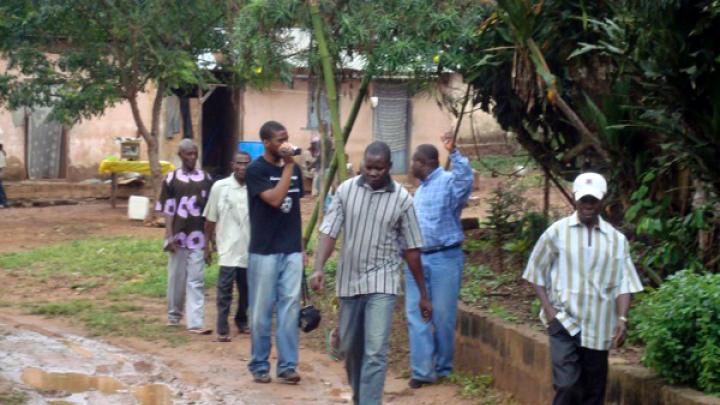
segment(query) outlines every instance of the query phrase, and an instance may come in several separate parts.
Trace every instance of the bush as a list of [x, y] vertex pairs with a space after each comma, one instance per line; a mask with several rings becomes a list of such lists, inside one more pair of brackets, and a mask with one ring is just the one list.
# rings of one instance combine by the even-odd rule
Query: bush
[[658, 374], [674, 384], [680, 383], [693, 385], [708, 393], [720, 393], [720, 274], [698, 274], [685, 270], [672, 276], [658, 289], [644, 298], [634, 311], [633, 318], [637, 320], [637, 334], [646, 345], [643, 363], [657, 371]]

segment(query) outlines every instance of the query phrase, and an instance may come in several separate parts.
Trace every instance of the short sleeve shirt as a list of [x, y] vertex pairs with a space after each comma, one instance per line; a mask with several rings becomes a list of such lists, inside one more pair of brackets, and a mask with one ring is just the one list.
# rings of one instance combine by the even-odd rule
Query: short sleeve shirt
[[246, 185], [238, 182], [232, 174], [227, 178], [217, 181], [212, 187], [209, 199], [203, 214], [206, 219], [217, 224], [215, 229], [217, 246], [219, 257], [219, 265], [229, 267], [240, 267], [247, 268], [248, 262], [248, 248], [250, 236], [249, 207]]
[[280, 180], [283, 168], [266, 161], [262, 155], [249, 165], [246, 172], [246, 180], [248, 189], [250, 221], [251, 227], [249, 252], [263, 255], [296, 253], [302, 251], [302, 230], [300, 206], [300, 200], [304, 193], [303, 189], [301, 169], [295, 164], [288, 193], [280, 207], [276, 208], [268, 204], [260, 198], [261, 193], [275, 187]]
[[162, 184], [161, 195], [156, 204], [155, 209], [173, 218], [172, 236], [179, 246], [194, 250], [203, 249], [206, 243], [204, 232], [204, 220], [202, 213], [207, 201], [212, 182], [210, 176], [200, 169], [196, 169], [192, 172], [186, 172], [181, 168], [167, 174]]
[[[572, 336], [581, 334], [581, 346], [596, 350], [607, 350], [611, 347], [613, 332], [617, 322], [616, 299], [619, 295], [640, 292], [643, 288], [631, 258], [630, 247], [624, 235], [601, 218], [596, 226], [592, 228], [590, 237], [586, 226], [578, 220], [577, 213], [553, 223], [543, 234], [535, 245], [522, 278], [544, 287], [552, 305], [557, 312], [556, 318]], [[542, 310], [539, 317], [547, 325], [547, 319]]]
[[357, 295], [378, 293], [391, 294], [398, 294], [401, 286], [402, 253], [403, 249], [414, 249], [423, 247], [423, 240], [410, 193], [397, 182], [391, 181], [385, 188], [374, 190], [364, 182], [363, 175], [342, 182], [332, 200], [331, 206], [319, 231], [335, 239], [342, 234], [343, 240], [339, 258], [336, 280], [336, 292], [339, 297], [351, 297]]

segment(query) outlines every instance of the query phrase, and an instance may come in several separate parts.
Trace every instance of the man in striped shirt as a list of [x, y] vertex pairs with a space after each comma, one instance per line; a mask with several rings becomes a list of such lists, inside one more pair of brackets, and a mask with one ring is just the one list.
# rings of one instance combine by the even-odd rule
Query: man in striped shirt
[[422, 239], [410, 193], [390, 177], [391, 155], [388, 144], [374, 141], [365, 151], [361, 175], [343, 182], [339, 187], [321, 227], [314, 273], [311, 279], [311, 287], [316, 290], [323, 289], [324, 265], [334, 249], [337, 238], [343, 232], [344, 240], [341, 248], [336, 277], [336, 292], [341, 302], [339, 318], [340, 350], [345, 356], [348, 379], [353, 389], [353, 400], [355, 404], [368, 405], [381, 404], [387, 365], [388, 340], [395, 302], [401, 286], [402, 255], [403, 255], [418, 286], [420, 297], [418, 305], [423, 318], [427, 321], [432, 317], [432, 308], [427, 295], [420, 259]]
[[553, 405], [573, 404], [594, 405], [603, 404], [608, 370], [608, 350], [623, 345], [626, 336], [627, 316], [632, 292], [641, 292], [643, 288], [631, 259], [629, 246], [625, 236], [601, 218], [602, 201], [607, 189], [605, 178], [596, 173], [583, 173], [574, 180], [573, 191], [577, 209], [575, 213], [552, 224], [541, 236], [533, 250], [522, 278], [531, 283], [541, 303], [540, 317], [548, 330], [552, 363], [553, 384], [556, 391]]

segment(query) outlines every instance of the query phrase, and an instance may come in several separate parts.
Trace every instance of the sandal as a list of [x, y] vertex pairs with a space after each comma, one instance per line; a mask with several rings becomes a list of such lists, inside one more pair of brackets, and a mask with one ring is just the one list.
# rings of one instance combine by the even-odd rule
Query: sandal
[[198, 328], [193, 328], [186, 330], [190, 333], [200, 335], [208, 335], [212, 333], [212, 330], [210, 329]]

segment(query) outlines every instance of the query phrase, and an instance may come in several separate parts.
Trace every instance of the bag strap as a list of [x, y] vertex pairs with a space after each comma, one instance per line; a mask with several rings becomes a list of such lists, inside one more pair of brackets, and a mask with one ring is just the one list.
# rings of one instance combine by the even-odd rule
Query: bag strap
[[310, 300], [309, 297], [310, 296], [305, 269], [303, 268], [302, 272], [301, 289], [301, 294], [302, 306], [305, 307]]

